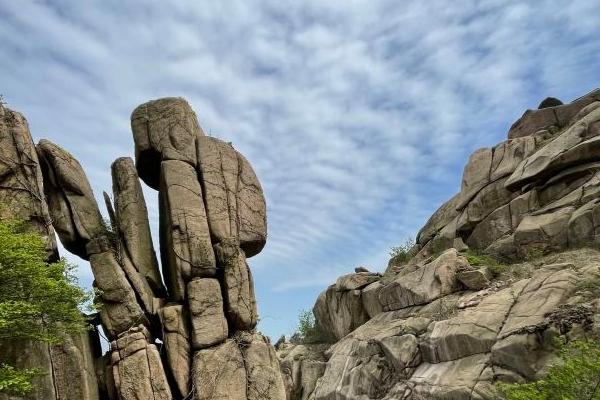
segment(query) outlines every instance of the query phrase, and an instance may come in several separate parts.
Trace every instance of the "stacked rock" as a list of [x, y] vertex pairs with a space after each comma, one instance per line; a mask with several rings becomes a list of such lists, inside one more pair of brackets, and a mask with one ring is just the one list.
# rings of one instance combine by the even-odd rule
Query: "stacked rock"
[[[100, 298], [100, 319], [111, 344], [111, 353], [103, 361], [101, 385], [108, 398], [123, 400], [144, 398], [163, 399], [284, 399], [285, 394], [275, 352], [268, 340], [254, 330], [258, 319], [252, 276], [245, 258], [258, 254], [266, 243], [266, 205], [260, 184], [249, 162], [229, 144], [204, 135], [194, 113], [186, 101], [180, 98], [166, 98], [145, 103], [134, 110], [131, 121], [135, 145], [136, 162], [128, 158], [119, 158], [112, 165], [114, 205], [108, 194], [104, 193], [110, 219], [110, 227], [103, 221], [89, 183], [81, 166], [69, 153], [47, 140], [41, 140], [37, 147], [44, 178], [44, 189], [55, 228], [65, 248], [90, 262]], [[163, 284], [151, 236], [146, 205], [138, 176], [150, 187], [159, 191], [160, 238]], [[157, 346], [157, 338], [162, 342], [161, 352]]]

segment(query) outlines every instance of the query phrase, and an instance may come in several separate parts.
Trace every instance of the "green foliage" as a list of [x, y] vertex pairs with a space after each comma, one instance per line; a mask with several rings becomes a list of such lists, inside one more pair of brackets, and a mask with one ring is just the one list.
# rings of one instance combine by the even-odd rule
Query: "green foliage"
[[505, 264], [501, 263], [497, 260], [490, 256], [486, 254], [469, 249], [463, 254], [471, 266], [486, 266], [492, 274], [494, 278], [504, 275], [510, 272], [512, 266]]
[[416, 255], [417, 251], [416, 243], [414, 238], [410, 237], [405, 240], [406, 241], [398, 246], [392, 247], [390, 253], [391, 258], [390, 263], [395, 264], [401, 264], [407, 262]]
[[297, 334], [293, 336], [295, 336], [299, 342], [307, 344], [314, 343], [319, 343], [326, 342], [327, 338], [326, 336], [317, 325], [315, 319], [313, 312], [310, 310], [305, 310], [300, 312], [299, 317], [299, 321], [297, 330]]
[[16, 395], [18, 396], [27, 394], [32, 388], [31, 379], [40, 372], [36, 369], [18, 370], [11, 366], [4, 364], [0, 364], [0, 393], [11, 395]]
[[562, 347], [559, 352], [560, 356], [560, 362], [552, 366], [544, 379], [530, 383], [500, 384], [499, 388], [502, 398], [508, 400], [600, 400], [600, 342], [589, 340], [587, 341], [574, 341]]
[[[89, 300], [89, 295], [79, 286], [73, 273], [74, 268], [63, 259], [55, 263], [48, 263], [45, 242], [39, 233], [29, 231], [24, 223], [10, 220], [0, 220], [0, 340], [32, 340], [52, 344], [61, 343], [65, 334], [85, 331], [87, 326], [79, 307]], [[19, 371], [3, 364], [0, 376], [0, 393], [4, 390], [27, 390], [27, 383], [32, 375], [33, 371]]]

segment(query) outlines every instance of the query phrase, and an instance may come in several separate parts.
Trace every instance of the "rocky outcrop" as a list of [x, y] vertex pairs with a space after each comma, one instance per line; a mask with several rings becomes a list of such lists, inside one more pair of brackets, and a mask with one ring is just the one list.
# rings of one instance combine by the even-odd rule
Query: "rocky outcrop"
[[[268, 339], [255, 331], [258, 318], [253, 281], [247, 258], [260, 253], [266, 242], [266, 205], [260, 184], [249, 162], [229, 144], [204, 136], [194, 113], [184, 99], [166, 98], [145, 103], [134, 110], [131, 120], [137, 159], [119, 158], [112, 164], [113, 196], [103, 193], [110, 222], [104, 220], [82, 166], [70, 153], [45, 139], [34, 147], [24, 117], [0, 106], [0, 140], [4, 145], [0, 151], [0, 200], [7, 200], [0, 216], [23, 218], [47, 238], [49, 257], [57, 257], [53, 226], [66, 249], [91, 263], [99, 311], [99, 320], [110, 342], [110, 353], [101, 356], [97, 338], [69, 337], [63, 345], [50, 347], [21, 342], [18, 353], [14, 343], [0, 343], [3, 349], [1, 359], [19, 367], [40, 367], [50, 373], [35, 379], [38, 385], [32, 398], [71, 400], [208, 399], [229, 398], [239, 400], [284, 399], [285, 390], [276, 354]], [[159, 193], [162, 276], [154, 248], [140, 178]]]
[[317, 326], [332, 343], [304, 344], [279, 343], [278, 350], [289, 400], [394, 399], [497, 399], [496, 383], [540, 379], [556, 359], [555, 342], [600, 335], [600, 303], [585, 287], [597, 285], [600, 260], [598, 233], [600, 194], [600, 154], [596, 147], [600, 133], [600, 91], [596, 90], [568, 105], [547, 98], [536, 111], [528, 111], [510, 129], [508, 140], [493, 147], [476, 151], [467, 161], [459, 193], [440, 207], [419, 231], [411, 260], [400, 262], [393, 258], [382, 277], [354, 274], [344, 275], [320, 294], [313, 310]]
[[[33, 378], [33, 390], [25, 396], [11, 396], [0, 394], [1, 400], [30, 400], [45, 399], [52, 400], [65, 399], [98, 400], [99, 396], [94, 364], [100, 350], [99, 338], [96, 330], [65, 337], [63, 343], [51, 345], [22, 340], [18, 341], [4, 339], [0, 341], [0, 363], [5, 363], [20, 369], [38, 369], [41, 373]], [[49, 261], [58, 259], [52, 216], [44, 194], [43, 176], [39, 158], [30, 134], [27, 121], [22, 115], [5, 107], [0, 103], [0, 219], [19, 219], [26, 223], [27, 227], [41, 234], [45, 240]]]

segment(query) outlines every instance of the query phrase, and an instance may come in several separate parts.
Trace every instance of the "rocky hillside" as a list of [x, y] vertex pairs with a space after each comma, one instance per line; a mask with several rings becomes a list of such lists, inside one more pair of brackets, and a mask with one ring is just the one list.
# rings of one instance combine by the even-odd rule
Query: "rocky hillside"
[[[24, 116], [0, 105], [0, 218], [20, 218], [46, 238], [49, 260], [57, 257], [55, 232], [66, 249], [89, 262], [94, 276], [100, 315], [90, 317], [91, 333], [66, 338], [63, 344], [52, 346], [28, 342], [0, 341], [0, 362], [20, 368], [39, 368], [42, 373], [34, 381], [35, 390], [26, 397], [32, 400], [208, 400], [219, 399], [246, 400], [285, 399], [284, 387], [275, 352], [268, 339], [255, 330], [258, 318], [252, 275], [246, 259], [259, 253], [265, 244], [267, 235], [265, 199], [258, 179], [248, 161], [228, 143], [204, 135], [193, 111], [183, 98], [165, 98], [142, 104], [130, 116], [137, 160], [119, 158], [112, 163], [113, 196], [104, 193], [109, 222], [104, 221], [83, 168], [69, 152], [45, 139], [34, 145]], [[140, 180], [159, 192], [161, 273], [151, 238], [147, 211]], [[97, 328], [101, 325], [110, 343], [110, 351], [102, 356]], [[17, 400], [14, 396], [0, 395], [0, 399]]]
[[393, 258], [383, 275], [362, 271], [343, 276], [321, 293], [313, 309], [317, 326], [327, 340], [317, 344], [280, 343], [278, 351], [288, 399], [338, 400], [343, 399], [493, 399], [496, 381], [512, 382], [537, 379], [542, 376], [556, 356], [552, 349], [556, 337], [570, 339], [600, 335], [600, 251], [600, 165], [600, 89], [567, 104], [551, 98], [544, 100], [536, 110], [528, 110], [510, 128], [507, 140], [493, 147], [478, 150], [470, 157], [464, 170], [460, 191], [437, 210], [418, 233], [416, 246], [401, 257]]

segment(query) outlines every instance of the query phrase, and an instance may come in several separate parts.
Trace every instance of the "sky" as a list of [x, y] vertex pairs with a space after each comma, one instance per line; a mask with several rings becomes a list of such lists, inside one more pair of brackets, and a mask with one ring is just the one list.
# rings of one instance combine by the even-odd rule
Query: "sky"
[[[9, 107], [26, 115], [35, 141], [46, 137], [70, 151], [82, 163], [103, 211], [102, 190], [111, 191], [110, 165], [117, 157], [134, 155], [129, 116], [136, 105], [160, 97], [181, 96], [190, 101], [206, 133], [231, 142], [252, 164], [264, 188], [268, 210], [268, 243], [262, 253], [248, 260], [254, 275], [260, 314], [259, 328], [273, 338], [294, 332], [300, 311], [312, 308], [318, 294], [339, 276], [363, 265], [376, 272], [386, 269], [390, 248], [414, 236], [432, 213], [459, 189], [463, 165], [474, 150], [504, 141], [509, 127], [527, 108], [535, 108], [547, 95], [569, 101], [600, 86], [599, 0], [473, 1], [298, 0], [230, 1], [103, 1], [59, 0], [52, 1], [0, 0], [0, 92]], [[155, 240], [158, 223], [157, 193], [144, 187]], [[77, 265], [81, 283], [89, 287], [93, 278], [88, 263], [62, 252]]]

